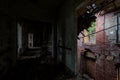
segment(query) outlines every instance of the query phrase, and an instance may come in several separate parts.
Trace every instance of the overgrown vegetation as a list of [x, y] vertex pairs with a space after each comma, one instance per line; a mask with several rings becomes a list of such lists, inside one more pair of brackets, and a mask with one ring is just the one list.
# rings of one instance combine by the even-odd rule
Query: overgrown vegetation
[[90, 34], [95, 33], [95, 27], [96, 23], [95, 22], [91, 22], [91, 24], [89, 28], [88, 29], [88, 30]]

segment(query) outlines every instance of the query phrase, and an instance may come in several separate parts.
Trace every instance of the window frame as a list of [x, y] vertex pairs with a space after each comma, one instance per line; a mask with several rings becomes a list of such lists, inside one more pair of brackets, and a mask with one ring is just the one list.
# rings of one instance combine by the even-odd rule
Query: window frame
[[116, 43], [120, 44], [120, 34], [119, 36], [120, 30], [120, 13], [118, 13], [117, 16], [117, 32], [116, 39], [117, 37]]

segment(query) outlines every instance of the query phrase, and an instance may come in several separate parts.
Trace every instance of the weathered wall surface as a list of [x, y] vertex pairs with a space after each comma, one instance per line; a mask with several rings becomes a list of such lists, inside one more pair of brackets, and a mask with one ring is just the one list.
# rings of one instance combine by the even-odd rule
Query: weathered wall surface
[[[16, 24], [16, 19], [12, 17], [12, 18], [9, 16], [1, 14], [0, 17], [0, 37], [1, 35], [0, 40], [0, 73], [3, 73], [4, 76], [4, 72], [5, 73], [11, 68], [15, 65], [16, 60], [17, 46], [17, 35], [16, 31], [17, 33]], [[1, 74], [0, 76], [2, 76]]]
[[[99, 54], [99, 55], [96, 62], [96, 80], [102, 80], [100, 79], [109, 80], [116, 80], [117, 78], [117, 69], [115, 65], [116, 63], [115, 61], [117, 57], [119, 54], [119, 47], [115, 46], [116, 41], [116, 38], [114, 38], [115, 40], [111, 39], [116, 36], [116, 30], [113, 29], [116, 29], [117, 21], [116, 15], [114, 15], [114, 12], [101, 16], [97, 16], [96, 25], [96, 32], [99, 32], [97, 33], [96, 34], [96, 45], [99, 46], [99, 49], [96, 50], [99, 51], [95, 54]], [[113, 32], [112, 34], [110, 33]], [[112, 59], [109, 59], [110, 58]], [[110, 76], [112, 77], [109, 77]]]
[[80, 1], [69, 0], [69, 1], [67, 0], [62, 6], [60, 9], [60, 11], [58, 13], [57, 28], [57, 40], [58, 52], [58, 56], [59, 60], [60, 60], [69, 68], [74, 72], [76, 72], [76, 62], [77, 44], [76, 46], [77, 40], [77, 32], [76, 19], [75, 12], [76, 6]]
[[[103, 16], [97, 15], [96, 24], [96, 44], [92, 45], [86, 44], [83, 43], [78, 40], [79, 44], [78, 42], [78, 54], [81, 55], [81, 50], [85, 50], [81, 48], [87, 48], [93, 51], [95, 54], [96, 55], [95, 66], [91, 66], [93, 64], [89, 62], [85, 65], [89, 68], [91, 67], [91, 71], [87, 72], [87, 74], [92, 73], [90, 72], [94, 71], [93, 74], [95, 75], [91, 76], [96, 80], [117, 80], [117, 70], [116, 66], [117, 62], [116, 63], [117, 58], [119, 61], [119, 58], [118, 58], [120, 54], [119, 52], [120, 48], [114, 44], [118, 43], [116, 41], [116, 36], [115, 38], [116, 34], [117, 20], [116, 14], [115, 16], [113, 11], [112, 13], [109, 13]], [[78, 69], [81, 70], [81, 69], [82, 68]], [[83, 62], [82, 60], [81, 62]], [[95, 70], [94, 68], [95, 67]]]

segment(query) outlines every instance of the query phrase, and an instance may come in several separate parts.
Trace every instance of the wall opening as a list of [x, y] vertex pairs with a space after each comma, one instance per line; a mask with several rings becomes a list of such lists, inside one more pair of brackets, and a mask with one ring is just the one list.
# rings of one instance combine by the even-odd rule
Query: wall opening
[[91, 44], [95, 44], [96, 42], [96, 38], [95, 31], [96, 33], [95, 28], [96, 22], [94, 21], [95, 22], [91, 22], [90, 26], [86, 29], [83, 30], [81, 35], [81, 33], [79, 33], [79, 36], [85, 35], [83, 37], [83, 43], [85, 44], [89, 44], [87, 45]]
[[[94, 78], [96, 80], [119, 80], [116, 78], [120, 76], [119, 75], [116, 68], [115, 64], [118, 64], [120, 61], [118, 62], [115, 61], [120, 54], [120, 41], [119, 43], [120, 37], [120, 12], [119, 8], [118, 3], [120, 3], [118, 0], [113, 1], [115, 0], [103, 1], [104, 0], [98, 1], [93, 0], [91, 1], [86, 1], [81, 5], [83, 6], [79, 7], [77, 14], [77, 22], [78, 30], [77, 35], [78, 33], [77, 46], [77, 53], [78, 71], [79, 74], [83, 69], [82, 70], [81, 65], [84, 65], [84, 61], [85, 61], [86, 65], [84, 67], [86, 70], [89, 69], [87, 73], [87, 76]], [[96, 57], [96, 59], [94, 62], [95, 67], [91, 67], [92, 63], [87, 59], [89, 61], [84, 60], [82, 60], [84, 56], [81, 55], [87, 50], [85, 49], [88, 49], [93, 52]], [[116, 75], [114, 76], [108, 77], [110, 75]], [[89, 70], [90, 66], [92, 71]], [[90, 73], [95, 74], [91, 76], [92, 75]], [[90, 27], [93, 26], [95, 27]], [[84, 74], [86, 74], [85, 72]], [[95, 72], [92, 72], [93, 71]]]
[[33, 42], [34, 38], [33, 37], [33, 33], [28, 33], [28, 48], [33, 48], [33, 44], [34, 46]]

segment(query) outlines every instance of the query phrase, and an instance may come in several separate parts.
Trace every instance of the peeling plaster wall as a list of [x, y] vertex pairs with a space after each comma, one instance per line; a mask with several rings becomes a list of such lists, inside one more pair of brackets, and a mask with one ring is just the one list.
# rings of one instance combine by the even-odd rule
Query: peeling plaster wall
[[[62, 62], [69, 68], [74, 72], [76, 72], [76, 64], [77, 60], [76, 62], [77, 45], [77, 28], [76, 24], [77, 26], [76, 19], [77, 21], [75, 14], [75, 9], [77, 5], [80, 1], [69, 0], [69, 1], [67, 0], [62, 6], [60, 9], [60, 11], [58, 13], [57, 28], [57, 38], [58, 54], [58, 59]], [[63, 47], [60, 47], [61, 46]]]

